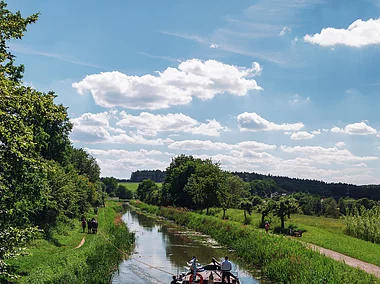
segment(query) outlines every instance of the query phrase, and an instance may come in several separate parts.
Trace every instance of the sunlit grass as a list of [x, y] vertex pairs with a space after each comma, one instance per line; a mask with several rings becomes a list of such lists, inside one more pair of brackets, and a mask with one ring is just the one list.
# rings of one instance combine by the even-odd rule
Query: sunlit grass
[[[134, 192], [136, 192], [138, 187], [140, 183], [138, 182], [120, 182], [117, 184], [121, 184], [125, 186], [130, 190]], [[162, 186], [162, 183], [157, 183], [159, 182], [155, 183], [160, 187]]]
[[[107, 283], [110, 278], [110, 273], [122, 256], [115, 248], [105, 241], [101, 234], [91, 234], [83, 233], [79, 220], [64, 228], [60, 228], [62, 232], [54, 234], [54, 241], [49, 241], [40, 239], [33, 242], [28, 250], [31, 255], [20, 257], [11, 263], [18, 274], [23, 275], [17, 282], [20, 283]], [[122, 207], [120, 203], [108, 201], [105, 208], [99, 208], [99, 213], [97, 217], [99, 224], [99, 231], [114, 242], [119, 247], [125, 250], [130, 250], [132, 246], [133, 235], [129, 233], [123, 223], [116, 226], [114, 221]], [[82, 247], [75, 249], [75, 248], [85, 236], [85, 242]], [[94, 216], [88, 215], [87, 219]]]
[[[215, 240], [231, 249], [236, 250], [237, 254], [249, 264], [255, 266], [259, 266], [265, 274], [276, 283], [379, 283], [379, 279], [364, 272], [328, 258], [318, 253], [306, 248], [294, 238], [265, 233], [254, 224], [260, 222], [260, 214], [251, 215], [251, 225], [243, 225], [244, 216], [242, 210], [228, 210], [228, 220], [221, 220], [221, 209], [213, 209], [212, 213], [217, 216], [208, 216], [200, 214], [174, 208], [151, 206], [139, 202], [136, 205], [149, 212], [158, 214], [173, 220], [177, 223], [212, 236]], [[325, 232], [333, 235], [333, 227], [338, 228], [342, 226], [339, 220], [321, 220], [314, 218], [305, 223], [299, 224], [299, 228], [308, 226], [307, 233], [318, 235], [322, 239]], [[295, 215], [294, 221], [300, 222]], [[231, 221], [233, 218], [240, 221]], [[272, 223], [276, 223], [273, 218]], [[301, 221], [303, 216], [300, 216]]]

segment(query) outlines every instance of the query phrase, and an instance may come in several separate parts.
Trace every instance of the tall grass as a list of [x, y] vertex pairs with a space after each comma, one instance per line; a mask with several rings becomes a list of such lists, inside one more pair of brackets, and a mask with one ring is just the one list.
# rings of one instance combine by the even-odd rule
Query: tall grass
[[375, 243], [380, 244], [380, 206], [378, 206], [368, 210], [363, 207], [359, 210], [355, 210], [352, 215], [349, 215], [345, 217], [346, 223], [345, 232], [349, 235], [358, 238]]
[[[116, 269], [118, 264], [123, 256], [117, 249], [104, 239], [100, 233], [95, 235], [93, 234], [82, 233], [78, 222], [74, 228], [66, 229], [64, 234], [55, 234], [55, 243], [44, 240], [37, 240], [30, 249], [31, 255], [20, 258], [16, 261], [13, 264], [19, 274], [24, 275], [16, 281], [19, 283], [63, 283], [67, 284], [74, 283], [109, 283], [112, 276], [112, 271]], [[99, 220], [99, 231], [114, 244], [122, 250], [129, 252], [132, 248], [134, 240], [134, 234], [130, 233], [118, 216], [122, 209], [121, 203], [107, 202], [106, 207], [99, 209], [98, 222]], [[84, 245], [76, 250], [75, 248], [83, 237], [87, 238]]]
[[228, 248], [236, 250], [237, 254], [249, 264], [260, 267], [265, 275], [276, 283], [380, 283], [379, 279], [360, 270], [351, 267], [342, 263], [335, 261], [307, 248], [300, 243], [285, 237], [265, 233], [261, 230], [254, 229], [250, 226], [246, 226], [237, 222], [221, 220], [216, 217], [198, 214], [174, 208], [150, 206], [141, 203], [135, 205], [141, 207], [150, 212], [154, 212], [169, 219], [173, 220], [177, 223], [207, 234], [211, 236], [221, 244], [226, 245]]

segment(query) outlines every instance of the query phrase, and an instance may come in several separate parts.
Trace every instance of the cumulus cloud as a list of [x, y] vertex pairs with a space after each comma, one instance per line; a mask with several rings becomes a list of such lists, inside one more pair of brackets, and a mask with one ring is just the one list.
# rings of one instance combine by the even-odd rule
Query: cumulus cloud
[[218, 45], [216, 44], [210, 44], [209, 48], [210, 47], [212, 49], [217, 49], [218, 47]]
[[72, 84], [79, 94], [83, 94], [87, 91], [91, 92], [96, 104], [106, 108], [110, 108], [118, 106], [131, 109], [162, 109], [177, 105], [184, 105], [190, 103], [194, 97], [204, 100], [211, 99], [218, 94], [227, 93], [239, 96], [246, 96], [250, 90], [263, 90], [253, 78], [261, 73], [262, 67], [255, 61], [250, 68], [241, 67], [225, 64], [221, 62], [213, 60], [202, 61], [197, 59], [192, 59], [180, 63], [177, 69], [170, 67], [156, 75], [130, 76], [117, 71], [111, 72], [104, 72], [97, 74], [87, 76], [82, 81]]
[[356, 156], [349, 151], [345, 149], [339, 149], [335, 147], [331, 148], [327, 148], [319, 146], [298, 146], [292, 147], [284, 146], [280, 146], [281, 150], [287, 153], [293, 153], [307, 158], [321, 164], [326, 164], [335, 163], [339, 164], [347, 162], [357, 162], [378, 160], [380, 158], [373, 156], [363, 156], [365, 157]]
[[358, 123], [348, 124], [346, 127], [342, 129], [337, 127], [333, 127], [330, 131], [336, 133], [340, 133], [352, 135], [370, 135], [375, 134], [377, 133], [376, 129], [375, 129], [370, 126], [368, 126], [365, 122], [362, 122]]
[[217, 120], [207, 120], [206, 123], [201, 123], [190, 117], [181, 113], [171, 113], [164, 115], [159, 114], [155, 115], [147, 112], [143, 112], [136, 116], [131, 115], [124, 112], [121, 112], [122, 119], [117, 124], [118, 126], [123, 127], [133, 128], [137, 129], [139, 134], [149, 136], [156, 136], [160, 132], [185, 132], [195, 134], [210, 136], [220, 136], [220, 133], [228, 130], [228, 128], [222, 126]]
[[334, 145], [337, 147], [341, 148], [345, 146], [346, 145], [345, 142], [338, 142]]
[[150, 151], [143, 149], [137, 151], [133, 151], [114, 149], [104, 150], [98, 149], [84, 148], [88, 153], [95, 158], [101, 169], [101, 176], [112, 176], [118, 178], [129, 178], [131, 173], [132, 172], [137, 170], [152, 169], [159, 169], [164, 170], [170, 162], [170, 158], [175, 154], [166, 152], [162, 152], [155, 150]]
[[220, 142], [213, 142], [209, 140], [184, 140], [182, 141], [178, 141], [171, 143], [168, 147], [171, 149], [178, 149], [191, 151], [196, 150], [213, 150], [217, 151], [234, 150], [246, 150], [244, 151], [253, 150], [257, 150], [255, 151], [264, 150], [273, 150], [277, 148], [277, 146], [254, 141], [245, 141], [235, 144], [231, 144]]
[[304, 127], [304, 124], [300, 122], [291, 124], [288, 123], [278, 124], [268, 121], [260, 116], [256, 113], [250, 113], [246, 112], [236, 116], [239, 124], [240, 131], [280, 131], [278, 130], [285, 131], [298, 131]]
[[291, 33], [291, 28], [287, 26], [285, 26], [281, 31], [279, 35], [282, 36], [284, 36]]
[[308, 34], [304, 36], [304, 41], [314, 44], [318, 44], [322, 46], [327, 46], [344, 45], [352, 47], [362, 47], [367, 45], [378, 44], [380, 43], [380, 18], [378, 19], [370, 19], [366, 21], [359, 19], [353, 22], [347, 29], [325, 28], [319, 33], [312, 35], [308, 35]]
[[311, 139], [316, 136], [315, 135], [304, 131], [302, 131], [298, 132], [292, 133], [291, 138], [293, 140], [302, 140]]

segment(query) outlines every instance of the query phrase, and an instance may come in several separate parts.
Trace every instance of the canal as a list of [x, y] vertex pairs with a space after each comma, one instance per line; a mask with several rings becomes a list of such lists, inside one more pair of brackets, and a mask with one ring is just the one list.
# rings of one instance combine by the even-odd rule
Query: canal
[[191, 231], [186, 230], [170, 222], [163, 220], [158, 220], [139, 213], [129, 208], [122, 218], [127, 225], [130, 231], [135, 232], [136, 238], [136, 245], [133, 253], [130, 258], [122, 262], [113, 276], [112, 283], [117, 284], [140, 284], [161, 283], [166, 284], [171, 282], [171, 274], [178, 274], [185, 271], [186, 263], [190, 261], [194, 254], [202, 265], [210, 262], [213, 257], [221, 261], [225, 255], [228, 255], [233, 265], [233, 271], [237, 271], [242, 284], [264, 283], [254, 278], [251, 273], [244, 269], [244, 265], [238, 262], [233, 252], [229, 251], [225, 248], [221, 247], [214, 241], [207, 236]]

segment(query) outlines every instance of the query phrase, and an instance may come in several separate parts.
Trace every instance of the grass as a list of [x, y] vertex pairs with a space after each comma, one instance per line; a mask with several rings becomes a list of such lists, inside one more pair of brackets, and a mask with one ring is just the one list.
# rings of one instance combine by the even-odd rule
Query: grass
[[[343, 219], [337, 219], [295, 214], [290, 216], [292, 218], [285, 220], [285, 227], [292, 226], [304, 231], [301, 241], [314, 244], [346, 255], [375, 265], [380, 266], [380, 244], [376, 244], [356, 238], [344, 234], [345, 222]], [[228, 209], [226, 214], [229, 220], [244, 223], [244, 215], [242, 210], [234, 209]], [[253, 228], [258, 228], [261, 218], [261, 214], [253, 213], [249, 218], [250, 225]], [[280, 226], [280, 220], [276, 217], [270, 216], [265, 219], [270, 221], [271, 225], [271, 230]], [[217, 217], [222, 218], [222, 210], [218, 208], [212, 208], [211, 213]]]
[[[117, 184], [121, 184], [125, 186], [130, 190], [134, 192], [136, 192], [139, 184], [141, 183], [137, 182], [120, 182]], [[157, 183], [159, 182], [155, 183], [160, 187], [162, 186], [162, 183]]]
[[[30, 255], [24, 256], [12, 261], [11, 264], [16, 273], [22, 276], [15, 282], [20, 283], [109, 283], [111, 273], [116, 267], [122, 256], [113, 246], [106, 242], [101, 234], [92, 234], [82, 233], [82, 229], [79, 220], [69, 226], [60, 228], [54, 235], [54, 241], [48, 241], [43, 239], [35, 240], [28, 249]], [[97, 218], [99, 223], [99, 231], [114, 243], [118, 247], [126, 251], [130, 251], [134, 240], [134, 235], [128, 231], [124, 224], [120, 220], [119, 213], [122, 209], [121, 203], [108, 201], [105, 208], [99, 208], [99, 214]], [[85, 242], [82, 247], [75, 249], [75, 248], [85, 236]]]
[[[291, 238], [264, 233], [261, 229], [254, 229], [254, 225], [244, 225], [240, 222], [244, 219], [242, 210], [232, 210], [228, 212], [229, 220], [221, 220], [219, 214], [221, 214], [220, 209], [214, 209], [213, 212], [216, 216], [209, 216], [175, 208], [151, 206], [137, 202], [134, 204], [145, 211], [163, 216], [174, 221], [178, 224], [200, 231], [211, 236], [221, 244], [226, 245], [229, 249], [233, 249], [247, 264], [254, 266], [258, 266], [262, 269], [263, 273], [276, 283], [372, 283], [380, 283], [380, 280], [358, 269], [353, 268], [340, 262], [335, 261], [305, 247], [300, 243]], [[254, 215], [250, 221], [254, 223], [256, 219], [260, 215]], [[328, 219], [324, 226], [330, 227]], [[314, 220], [314, 224], [318, 225], [319, 220]], [[339, 222], [331, 222], [339, 227]], [[232, 221], [230, 220], [235, 218], [241, 221]]]

